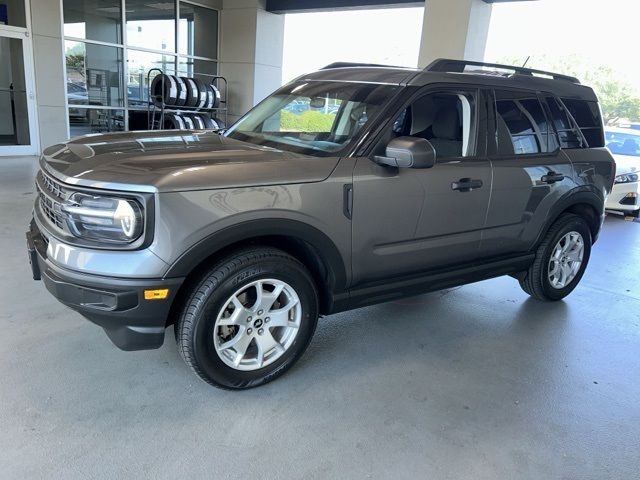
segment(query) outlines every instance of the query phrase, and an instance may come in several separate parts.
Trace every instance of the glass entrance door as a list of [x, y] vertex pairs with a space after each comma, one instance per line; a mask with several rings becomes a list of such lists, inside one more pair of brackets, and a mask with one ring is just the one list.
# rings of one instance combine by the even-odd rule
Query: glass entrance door
[[33, 72], [32, 71], [31, 40], [26, 29], [7, 27], [0, 25], [0, 155], [35, 155], [39, 152], [36, 116]]

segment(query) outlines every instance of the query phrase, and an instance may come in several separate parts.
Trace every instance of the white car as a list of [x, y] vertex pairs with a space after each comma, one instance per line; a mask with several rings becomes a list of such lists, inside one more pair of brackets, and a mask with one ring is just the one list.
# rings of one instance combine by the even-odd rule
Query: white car
[[605, 207], [608, 211], [638, 218], [640, 214], [640, 182], [640, 130], [610, 127], [605, 129], [606, 145], [613, 154], [616, 164], [616, 175], [613, 189], [607, 200]]

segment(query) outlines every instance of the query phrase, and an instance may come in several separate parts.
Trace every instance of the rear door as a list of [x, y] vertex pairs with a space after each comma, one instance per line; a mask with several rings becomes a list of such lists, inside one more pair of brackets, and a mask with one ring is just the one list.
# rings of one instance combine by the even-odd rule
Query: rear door
[[550, 209], [561, 197], [575, 186], [571, 162], [559, 147], [573, 147], [582, 141], [579, 133], [573, 130], [564, 110], [553, 96], [524, 91], [494, 90], [493, 95], [493, 105], [490, 109], [490, 123], [493, 128], [488, 147], [489, 156], [493, 169], [493, 186], [486, 226], [484, 231], [480, 249], [482, 256], [489, 257], [520, 253], [530, 249], [547, 220]]

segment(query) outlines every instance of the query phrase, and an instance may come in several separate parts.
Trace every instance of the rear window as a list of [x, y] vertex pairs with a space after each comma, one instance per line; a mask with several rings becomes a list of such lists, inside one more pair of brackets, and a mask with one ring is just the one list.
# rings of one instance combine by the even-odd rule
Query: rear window
[[558, 136], [560, 147], [565, 149], [586, 148], [587, 146], [583, 140], [578, 128], [572, 122], [563, 104], [558, 101], [554, 96], [547, 96], [545, 99], [549, 109], [550, 117]]
[[543, 109], [537, 97], [514, 98], [515, 94], [511, 92], [504, 92], [496, 91], [498, 153], [502, 155], [515, 155], [546, 153], [557, 149], [558, 145], [555, 135], [549, 124]]
[[597, 102], [591, 102], [580, 100], [563, 98], [562, 101], [574, 119], [588, 143], [589, 147], [604, 147], [604, 141], [600, 111]]

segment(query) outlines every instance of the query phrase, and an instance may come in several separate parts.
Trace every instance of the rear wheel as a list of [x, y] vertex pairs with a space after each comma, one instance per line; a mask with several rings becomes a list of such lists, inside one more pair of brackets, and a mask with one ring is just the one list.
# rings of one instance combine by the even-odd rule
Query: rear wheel
[[528, 270], [520, 280], [520, 284], [524, 291], [537, 299], [551, 301], [559, 300], [567, 296], [576, 287], [585, 271], [590, 256], [591, 246], [591, 234], [588, 224], [582, 217], [572, 214], [562, 214], [547, 233], [537, 250], [535, 260]]
[[230, 389], [244, 389], [264, 384], [280, 376], [298, 360], [308, 345], [315, 329], [318, 313], [318, 301], [314, 282], [305, 267], [294, 258], [279, 250], [271, 248], [252, 248], [237, 252], [214, 266], [194, 288], [175, 327], [176, 338], [181, 355], [193, 371], [205, 381], [215, 386]]

